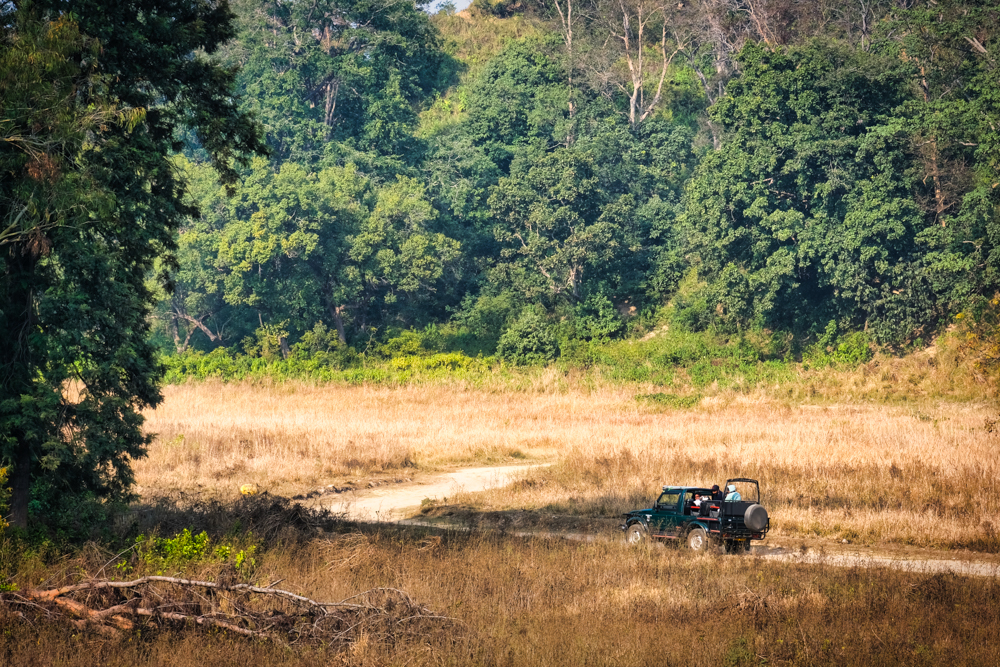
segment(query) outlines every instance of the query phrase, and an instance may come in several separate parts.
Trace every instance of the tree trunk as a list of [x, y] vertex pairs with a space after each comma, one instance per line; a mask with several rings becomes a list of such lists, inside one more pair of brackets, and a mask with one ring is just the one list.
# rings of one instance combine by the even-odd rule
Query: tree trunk
[[564, 41], [567, 50], [568, 88], [568, 110], [570, 122], [570, 127], [566, 139], [567, 148], [574, 142], [574, 119], [576, 110], [574, 101], [575, 97], [573, 75], [575, 66], [573, 44], [573, 0], [566, 0], [566, 12], [557, 0], [554, 1], [562, 23]]
[[11, 523], [16, 527], [27, 530], [28, 525], [28, 508], [30, 500], [31, 472], [31, 449], [29, 444], [24, 440], [22, 435], [18, 442], [16, 458], [13, 471], [11, 505]]
[[[3, 372], [0, 376], [0, 400], [9, 399], [32, 393], [34, 376], [38, 369], [33, 366], [30, 340], [36, 332], [36, 311], [34, 282], [38, 255], [20, 244], [16, 244], [9, 250], [6, 281], [9, 290], [3, 296], [7, 298], [9, 328], [0, 333], [6, 340], [0, 347], [0, 368]], [[30, 424], [25, 428], [16, 426], [12, 427], [14, 444], [13, 450], [10, 454], [13, 465], [11, 507], [13, 525], [23, 529], [27, 528], [30, 497], [32, 466], [32, 448], [25, 432], [32, 430]], [[15, 414], [21, 409], [14, 407]]]
[[344, 306], [330, 306], [329, 309], [338, 333], [338, 338], [341, 344], [346, 344], [346, 339], [345, 330], [342, 313]]

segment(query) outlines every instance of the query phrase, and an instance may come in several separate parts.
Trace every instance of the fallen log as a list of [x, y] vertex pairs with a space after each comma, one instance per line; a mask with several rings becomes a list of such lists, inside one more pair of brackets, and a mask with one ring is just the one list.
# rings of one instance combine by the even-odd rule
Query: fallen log
[[78, 628], [89, 628], [111, 637], [135, 629], [139, 623], [149, 622], [181, 624], [215, 629], [247, 637], [287, 641], [351, 642], [360, 632], [370, 637], [417, 633], [420, 622], [455, 622], [453, 618], [439, 615], [416, 603], [403, 591], [391, 588], [370, 589], [337, 602], [318, 601], [285, 589], [241, 583], [226, 583], [153, 575], [127, 581], [93, 579], [57, 588], [0, 594], [0, 607], [16, 604], [49, 618], [62, 618]]

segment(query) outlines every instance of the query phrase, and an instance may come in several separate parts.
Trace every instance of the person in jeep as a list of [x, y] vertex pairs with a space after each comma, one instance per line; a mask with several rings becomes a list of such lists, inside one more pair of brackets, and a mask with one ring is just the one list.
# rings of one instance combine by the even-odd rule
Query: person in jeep
[[711, 490], [712, 492], [711, 499], [714, 501], [724, 501], [724, 495], [718, 484], [713, 485]]

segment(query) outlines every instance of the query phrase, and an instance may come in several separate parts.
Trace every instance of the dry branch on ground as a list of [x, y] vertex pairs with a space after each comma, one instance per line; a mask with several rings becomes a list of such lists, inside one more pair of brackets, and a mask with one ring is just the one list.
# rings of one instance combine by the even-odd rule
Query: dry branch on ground
[[146, 576], [130, 581], [95, 579], [53, 589], [0, 594], [0, 607], [25, 618], [29, 616], [68, 621], [81, 629], [90, 628], [102, 634], [114, 636], [135, 628], [137, 624], [188, 624], [219, 629], [243, 636], [273, 639], [277, 641], [338, 643], [351, 641], [358, 636], [390, 638], [419, 632], [422, 622], [455, 620], [437, 614], [416, 603], [403, 591], [391, 588], [373, 588], [338, 602], [323, 602], [270, 586], [192, 580], [165, 576]]

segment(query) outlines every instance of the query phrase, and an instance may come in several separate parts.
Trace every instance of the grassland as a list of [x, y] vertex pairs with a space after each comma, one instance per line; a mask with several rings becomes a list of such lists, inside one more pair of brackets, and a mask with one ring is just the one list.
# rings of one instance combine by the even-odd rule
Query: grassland
[[[427, 607], [455, 620], [432, 624], [417, 636], [401, 631], [388, 636], [360, 635], [346, 647], [314, 646], [288, 647], [215, 633], [146, 628], [119, 639], [43, 623], [31, 626], [1, 617], [0, 663], [23, 666], [170, 665], [180, 667], [211, 665], [675, 665], [730, 667], [769, 664], [810, 665], [988, 665], [1000, 661], [996, 610], [1000, 600], [1000, 581], [972, 581], [954, 576], [787, 564], [732, 556], [699, 555], [667, 547], [631, 548], [619, 543], [578, 544], [556, 540], [523, 540], [495, 535], [439, 534], [381, 528], [298, 540], [290, 530], [264, 550], [252, 580], [274, 581], [318, 599], [341, 599], [373, 587], [388, 586], [404, 590]], [[24, 586], [45, 577], [51, 585], [97, 572], [110, 556], [92, 549], [48, 568], [25, 561], [17, 580]], [[221, 573], [210, 565], [193, 565], [184, 573], [213, 580]]]
[[695, 399], [687, 409], [643, 398], [641, 386], [581, 383], [551, 370], [527, 389], [479, 388], [443, 383], [377, 386], [199, 382], [168, 387], [165, 404], [149, 414], [148, 428], [159, 434], [147, 459], [135, 463], [140, 489], [147, 496], [181, 491], [232, 498], [241, 484], [252, 483], [275, 494], [292, 495], [320, 485], [385, 477], [412, 477], [422, 471], [475, 464], [537, 460], [555, 463], [504, 489], [458, 499], [480, 510], [511, 509], [607, 518], [648, 502], [662, 483], [712, 484], [736, 475], [760, 478], [777, 535], [810, 535], [870, 544], [885, 542], [997, 552], [1000, 548], [1000, 455], [996, 436], [984, 428], [993, 413], [992, 404], [927, 398], [903, 403], [777, 397], [765, 391], [745, 393], [726, 391]]
[[[1000, 663], [1000, 581], [936, 573], [784, 562], [759, 558], [700, 554], [665, 546], [518, 538], [502, 530], [451, 532], [427, 528], [312, 521], [304, 511], [268, 503], [326, 484], [409, 478], [452, 467], [534, 461], [551, 462], [505, 488], [450, 498], [448, 502], [481, 515], [512, 510], [538, 517], [564, 516], [579, 526], [647, 503], [663, 482], [717, 483], [734, 474], [760, 478], [777, 539], [824, 549], [842, 541], [996, 552], [1000, 456], [994, 431], [995, 402], [947, 356], [921, 353], [902, 358], [876, 358], [857, 371], [784, 366], [775, 381], [729, 373], [721, 383], [681, 368], [670, 384], [612, 377], [597, 367], [514, 370], [483, 367], [471, 373], [421, 373], [379, 382], [196, 381], [166, 386], [164, 404], [147, 414], [147, 429], [158, 434], [146, 459], [134, 462], [144, 510], [114, 529], [111, 542], [65, 551], [0, 537], [0, 584], [17, 590], [60, 585], [94, 576], [133, 577], [154, 571], [128, 547], [137, 531], [170, 537], [187, 527], [255, 553], [254, 564], [235, 575], [256, 585], [274, 582], [315, 599], [339, 600], [379, 586], [399, 589], [447, 619], [377, 632], [357, 627], [347, 640], [324, 645], [292, 646], [188, 628], [143, 626], [119, 638], [44, 620], [37, 610], [18, 616], [0, 604], [0, 665], [374, 665], [670, 665], [730, 667], [757, 665], [979, 665]], [[205, 558], [170, 564], [168, 573], [210, 580], [235, 576], [231, 566]], [[240, 499], [238, 487], [251, 482], [272, 494]]]

